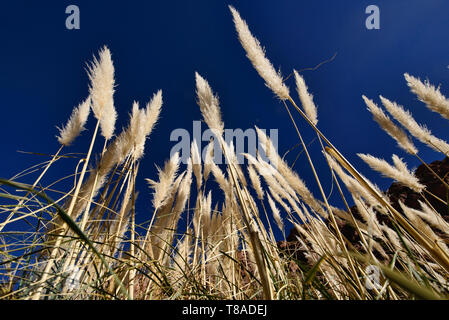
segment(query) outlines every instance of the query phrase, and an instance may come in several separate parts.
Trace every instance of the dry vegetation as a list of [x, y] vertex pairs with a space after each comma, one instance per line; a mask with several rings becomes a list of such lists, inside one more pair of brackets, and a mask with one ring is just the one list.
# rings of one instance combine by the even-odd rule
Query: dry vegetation
[[[246, 155], [248, 165], [238, 165], [233, 147], [224, 141], [219, 101], [207, 81], [196, 73], [197, 100], [205, 122], [215, 133], [215, 140], [228, 161], [224, 167], [213, 163], [213, 142], [209, 143], [206, 160], [201, 160], [196, 143], [192, 144], [190, 162], [183, 171], [178, 153], [164, 164], [155, 180], [147, 179], [152, 192], [153, 208], [148, 208], [150, 221], [141, 226], [135, 223], [136, 178], [146, 142], [157, 122], [162, 105], [162, 92], [158, 91], [144, 109], [134, 102], [127, 127], [115, 136], [114, 69], [109, 49], [103, 48], [89, 67], [89, 97], [75, 109], [59, 135], [60, 149], [47, 161], [6, 180], [1, 179], [0, 264], [1, 288], [0, 297], [4, 299], [409, 299], [421, 298], [443, 299], [448, 297], [449, 249], [439, 234], [449, 235], [449, 225], [429, 203], [422, 202], [421, 211], [402, 206], [404, 214], [397, 211], [382, 192], [354, 168], [318, 128], [318, 113], [302, 75], [294, 72], [300, 103], [295, 102], [281, 76], [266, 57], [263, 49], [237, 11], [231, 8], [239, 39], [254, 67], [286, 109], [315, 177], [320, 193], [317, 197], [310, 192], [305, 183], [277, 153], [270, 140], [262, 131], [257, 129], [258, 138], [269, 162], [260, 156]], [[416, 121], [406, 109], [385, 98], [380, 99], [388, 114], [372, 100], [363, 97], [375, 121], [408, 153], [419, 158], [413, 138], [448, 156], [449, 145]], [[56, 161], [66, 161], [63, 152], [84, 129], [90, 110], [97, 120], [86, 155], [78, 163], [73, 174], [63, 178], [73, 180], [73, 188], [67, 191], [55, 190], [53, 184], [42, 186], [43, 177]], [[309, 126], [300, 129], [316, 131], [324, 155], [333, 174], [334, 182], [346, 204], [355, 203], [362, 219], [352, 216], [349, 206], [340, 210], [329, 203], [316, 172], [313, 160], [296, 124], [297, 113]], [[373, 169], [420, 193], [428, 192], [398, 156], [393, 155], [393, 164], [369, 155], [359, 155]], [[428, 108], [449, 120], [449, 101], [433, 86], [409, 75], [404, 75], [409, 87]], [[286, 219], [297, 228], [298, 241], [306, 251], [306, 264], [278, 248], [272, 228], [278, 228], [284, 233]], [[352, 224], [359, 236], [362, 250], [356, 252], [339, 228], [339, 220]], [[366, 286], [366, 270], [369, 265], [377, 266], [382, 272], [380, 286]], [[96, 162], [92, 145], [102, 138], [104, 146]], [[17, 181], [35, 172], [40, 174], [33, 184], [24, 184]], [[379, 222], [375, 213], [382, 214], [389, 223]], [[179, 222], [182, 218], [188, 227], [182, 231]], [[353, 199], [343, 198], [347, 190]]]

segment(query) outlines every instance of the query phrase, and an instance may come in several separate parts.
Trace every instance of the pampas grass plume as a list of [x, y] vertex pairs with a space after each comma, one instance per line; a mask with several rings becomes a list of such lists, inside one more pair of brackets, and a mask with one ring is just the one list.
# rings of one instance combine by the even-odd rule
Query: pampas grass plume
[[193, 170], [193, 172], [195, 176], [197, 184], [197, 190], [201, 189], [202, 181], [202, 172], [201, 157], [199, 152], [198, 145], [196, 139], [193, 139], [192, 143], [191, 144], [191, 155]]
[[241, 18], [239, 13], [233, 6], [228, 6], [232, 14], [236, 30], [240, 41], [247, 54], [247, 56], [259, 74], [265, 81], [266, 85], [282, 100], [287, 100], [289, 97], [289, 89], [283, 82], [281, 74], [275, 70], [270, 61], [266, 58], [264, 50], [261, 46], [260, 43], [251, 33], [246, 22]]
[[170, 198], [169, 196], [171, 193], [176, 174], [179, 168], [179, 152], [173, 154], [169, 161], [166, 162], [163, 170], [158, 168], [159, 174], [159, 181], [157, 182], [150, 179], [146, 179], [149, 184], [154, 191], [153, 198], [153, 208], [157, 209], [165, 205]]
[[397, 142], [399, 147], [411, 154], [415, 154], [419, 151], [417, 149], [407, 135], [405, 131], [398, 127], [374, 102], [363, 95], [362, 97], [364, 101], [372, 115], [374, 120], [378, 123], [380, 127], [390, 135]]
[[141, 112], [143, 112], [142, 116], [141, 129], [136, 137], [135, 141], [136, 149], [135, 158], [138, 159], [143, 156], [145, 143], [159, 119], [161, 108], [163, 103], [162, 96], [162, 90], [158, 90], [153, 96], [151, 100], [147, 103], [146, 108]]
[[205, 151], [204, 170], [204, 174], [203, 172], [204, 178], [204, 180], [207, 181], [209, 174], [211, 170], [211, 164], [214, 160], [214, 142], [215, 141], [211, 140], [208, 145]]
[[414, 174], [407, 170], [405, 164], [400, 161], [398, 157], [394, 158], [394, 162], [400, 166], [394, 167], [387, 163], [385, 160], [377, 158], [371, 155], [358, 153], [360, 154], [357, 155], [373, 169], [377, 171], [384, 175], [393, 179], [408, 187], [417, 192], [421, 192], [425, 186], [419, 183], [419, 181]]
[[145, 125], [145, 132], [146, 136], [150, 135], [155, 125], [159, 119], [160, 114], [162, 105], [163, 105], [162, 90], [158, 90], [153, 96], [151, 100], [147, 103], [145, 111], [146, 118]]
[[312, 122], [315, 126], [318, 122], [317, 115], [317, 109], [315, 104], [313, 101], [313, 95], [311, 95], [308, 91], [308, 89], [304, 79], [296, 70], [294, 70], [294, 74], [296, 83], [297, 91], [302, 105], [305, 112], [308, 117]]
[[276, 206], [273, 200], [270, 196], [271, 195], [267, 194], [268, 201], [275, 221], [279, 229], [283, 232], [284, 228], [284, 226], [279, 210]]
[[389, 100], [381, 96], [380, 97], [381, 101], [390, 114], [400, 123], [415, 137], [422, 142], [426, 144], [430, 147], [439, 152], [449, 155], [449, 144], [442, 140], [434, 136], [429, 129], [418, 124], [409, 111], [406, 110], [401, 106], [396, 103]]
[[426, 104], [429, 109], [440, 114], [443, 118], [449, 119], [449, 100], [441, 93], [439, 89], [432, 85], [427, 81], [424, 83], [419, 79], [405, 73], [404, 76], [410, 89], [413, 93], [417, 95], [420, 101]]
[[219, 106], [219, 102], [218, 97], [214, 95], [210, 86], [208, 82], [196, 72], [195, 74], [196, 82], [196, 91], [198, 100], [197, 101], [204, 119], [210, 129], [214, 131], [218, 136], [222, 136], [224, 129], [224, 125], [221, 118], [221, 112]]
[[91, 98], [89, 97], [77, 107], [74, 108], [70, 117], [66, 125], [61, 129], [59, 129], [59, 133], [58, 140], [62, 145], [66, 146], [70, 145], [81, 132], [85, 129], [84, 126], [87, 121], [90, 112]]
[[249, 166], [248, 164], [248, 171], [251, 183], [257, 194], [258, 198], [258, 199], [263, 200], [264, 196], [264, 193], [262, 188], [261, 185], [260, 179], [254, 168], [254, 166], [250, 164]]
[[109, 49], [105, 45], [99, 52], [99, 60], [95, 57], [90, 66], [88, 66], [88, 75], [91, 82], [89, 89], [92, 100], [92, 110], [96, 118], [100, 121], [100, 125], [102, 134], [107, 141], [113, 136], [117, 114], [114, 105], [114, 100], [113, 98], [115, 81], [114, 78], [114, 68]]

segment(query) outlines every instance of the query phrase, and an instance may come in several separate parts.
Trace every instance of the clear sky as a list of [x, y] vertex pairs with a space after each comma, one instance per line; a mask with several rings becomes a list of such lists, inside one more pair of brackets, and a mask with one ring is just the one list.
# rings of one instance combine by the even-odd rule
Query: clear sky
[[[18, 150], [51, 154], [58, 149], [56, 126], [64, 124], [74, 107], [88, 95], [88, 82], [85, 66], [104, 44], [111, 49], [116, 70], [116, 87], [115, 102], [118, 114], [117, 132], [127, 123], [133, 100], [138, 100], [143, 106], [158, 89], [163, 89], [164, 102], [160, 121], [147, 144], [138, 179], [140, 192], [138, 216], [148, 220], [150, 196], [144, 178], [156, 178], [154, 164], [162, 165], [171, 152], [170, 132], [178, 127], [192, 131], [192, 121], [202, 119], [195, 98], [194, 72], [198, 71], [219, 95], [226, 128], [251, 128], [255, 125], [262, 128], [279, 130], [279, 153], [283, 153], [298, 143], [296, 134], [281, 103], [276, 99], [250, 64], [237, 38], [228, 5], [235, 6], [265, 48], [273, 65], [287, 75], [294, 69], [311, 68], [337, 54], [334, 60], [315, 70], [302, 72], [318, 107], [319, 129], [367, 176], [384, 189], [392, 182], [375, 174], [355, 155], [360, 151], [390, 160], [392, 153], [399, 154], [413, 167], [419, 163], [397, 148], [395, 142], [378, 128], [363, 104], [362, 93], [379, 102], [379, 93], [409, 108], [418, 121], [425, 123], [441, 138], [448, 139], [447, 123], [436, 114], [429, 111], [409, 92], [403, 77], [404, 71], [440, 85], [442, 92], [449, 96], [449, 2], [445, 0], [394, 0], [234, 1], [18, 1], [2, 3], [0, 13], [0, 127], [1, 141], [0, 176], [8, 177], [47, 158], [17, 152]], [[67, 30], [65, 8], [72, 3], [80, 7], [80, 30]], [[367, 30], [365, 8], [373, 3], [380, 8], [380, 30]], [[305, 157], [301, 156], [294, 167], [318, 197], [319, 195]], [[86, 152], [95, 122], [90, 118], [88, 128], [67, 152]], [[325, 185], [329, 185], [329, 172], [321, 158], [319, 145], [315, 142], [310, 147]], [[76, 161], [68, 161], [52, 168], [47, 181], [72, 173]], [[440, 155], [418, 143], [421, 156], [427, 161], [442, 159]], [[298, 116], [298, 122], [307, 141], [311, 141], [315, 135]], [[299, 152], [296, 148], [286, 157], [291, 163]], [[295, 99], [294, 84], [291, 78], [287, 83]], [[100, 152], [103, 143], [97, 143], [95, 151]]]

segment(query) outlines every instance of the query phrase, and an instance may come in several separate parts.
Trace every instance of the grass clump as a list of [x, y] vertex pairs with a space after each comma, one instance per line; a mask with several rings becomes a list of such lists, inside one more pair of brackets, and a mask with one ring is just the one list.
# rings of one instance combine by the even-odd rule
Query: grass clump
[[[256, 156], [247, 154], [248, 166], [239, 165], [234, 147], [223, 139], [224, 126], [218, 99], [208, 81], [195, 73], [197, 101], [204, 120], [215, 135], [208, 147], [204, 161], [200, 158], [197, 142], [193, 140], [190, 158], [186, 167], [181, 166], [179, 154], [174, 154], [159, 171], [156, 179], [147, 178], [153, 197], [150, 220], [143, 224], [136, 224], [135, 209], [138, 193], [135, 186], [146, 143], [158, 120], [162, 104], [162, 91], [157, 91], [144, 109], [136, 101], [132, 107], [128, 125], [114, 138], [116, 115], [114, 104], [114, 67], [109, 50], [105, 46], [89, 68], [89, 96], [76, 108], [58, 136], [61, 146], [49, 160], [17, 175], [12, 180], [1, 179], [0, 264], [0, 298], [5, 299], [384, 299], [444, 299], [448, 297], [449, 249], [442, 235], [449, 236], [449, 225], [424, 197], [419, 210], [400, 203], [401, 213], [380, 190], [353, 166], [318, 128], [318, 111], [303, 77], [294, 71], [300, 104], [295, 102], [280, 73], [276, 72], [261, 46], [237, 11], [230, 7], [239, 39], [249, 59], [266, 84], [281, 101], [295, 129], [321, 195], [316, 198], [301, 178], [277, 152], [272, 142], [262, 130], [256, 129], [261, 148]], [[404, 150], [420, 159], [417, 150], [407, 133], [447, 156], [447, 143], [416, 122], [409, 111], [385, 98], [379, 98], [394, 121], [372, 99], [362, 96], [374, 119]], [[71, 155], [62, 153], [84, 129], [90, 109], [97, 120], [89, 146], [71, 174], [60, 180], [73, 181], [73, 189], [60, 191], [53, 184], [42, 186], [43, 178], [55, 163]], [[303, 140], [296, 115], [295, 110], [316, 134], [336, 186], [346, 206], [345, 210], [336, 208], [329, 202], [317, 173], [314, 160]], [[397, 155], [393, 155], [393, 165], [369, 154], [359, 154], [373, 169], [421, 194], [431, 195], [447, 205], [447, 201], [432, 194], [414, 175]], [[413, 93], [432, 110], [447, 118], [447, 100], [438, 89], [407, 74], [406, 79]], [[287, 250], [276, 242], [272, 225], [281, 230], [284, 238], [287, 224], [293, 224], [297, 235], [294, 247]], [[357, 243], [350, 242], [342, 231], [342, 224], [350, 225], [357, 234]], [[213, 162], [214, 151], [220, 151], [227, 159], [225, 167]], [[94, 142], [103, 138], [103, 148], [93, 165]], [[368, 270], [374, 266], [382, 273], [378, 281], [370, 282]], [[37, 171], [39, 175], [32, 184], [20, 183], [21, 179]], [[358, 210], [357, 216], [351, 211], [343, 187], [350, 195]], [[432, 171], [447, 189], [446, 180]], [[265, 153], [269, 162], [261, 157]]]

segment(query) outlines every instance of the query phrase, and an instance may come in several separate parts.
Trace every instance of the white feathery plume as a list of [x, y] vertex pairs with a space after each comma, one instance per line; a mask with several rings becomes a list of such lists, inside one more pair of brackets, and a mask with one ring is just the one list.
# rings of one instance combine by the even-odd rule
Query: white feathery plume
[[231, 185], [230, 184], [221, 170], [213, 161], [211, 164], [211, 169], [212, 173], [220, 187], [225, 194], [226, 195], [230, 195], [232, 191]]
[[198, 145], [196, 139], [193, 139], [192, 143], [191, 144], [191, 153], [192, 165], [201, 165], [201, 157], [200, 157]]
[[162, 90], [158, 90], [153, 96], [151, 100], [147, 103], [146, 107], [143, 111], [142, 120], [142, 128], [136, 137], [135, 146], [136, 144], [135, 157], [137, 160], [143, 156], [145, 143], [152, 131], [159, 118], [161, 109], [163, 103], [162, 98]]
[[219, 106], [219, 101], [217, 96], [213, 94], [212, 90], [208, 82], [203, 78], [196, 72], [195, 73], [196, 83], [197, 103], [199, 106], [202, 114], [205, 121], [209, 127], [216, 135], [221, 136], [223, 135], [224, 125], [221, 118], [221, 112]]
[[[417, 213], [420, 210], [416, 210], [412, 208], [411, 208], [406, 205], [400, 200], [398, 202], [404, 214], [415, 226], [417, 228], [421, 229], [424, 225], [423, 221], [422, 220]], [[424, 232], [427, 230], [422, 230], [420, 231]], [[427, 225], [426, 225], [427, 227], [429, 226]]]
[[412, 173], [408, 170], [407, 165], [404, 161], [395, 154], [394, 155], [393, 153], [392, 158], [394, 165], [396, 168], [397, 169], [405, 174], [409, 174]]
[[279, 210], [276, 206], [273, 200], [270, 196], [271, 195], [267, 194], [268, 201], [275, 221], [279, 229], [283, 232], [284, 232], [284, 226]]
[[[172, 186], [170, 193], [170, 198], [163, 207], [160, 208], [157, 213], [158, 217], [157, 218], [158, 220], [162, 220], [159, 225], [161, 232], [160, 237], [166, 241], [165, 245], [171, 242], [176, 231], [178, 222], [180, 217], [180, 213], [176, 207], [186, 203], [177, 203], [180, 202], [184, 199], [180, 199], [181, 193], [180, 188], [184, 178], [187, 172], [183, 172], [177, 177]], [[153, 227], [156, 227], [158, 224], [157, 220]]]
[[241, 17], [237, 10], [233, 6], [228, 6], [233, 16], [234, 23], [242, 46], [246, 52], [249, 59], [259, 74], [265, 81], [266, 85], [282, 100], [287, 100], [289, 97], [289, 89], [283, 82], [281, 73], [276, 71], [270, 61], [265, 57], [265, 52], [260, 43], [251, 33], [246, 22]]
[[422, 209], [422, 211], [416, 211], [416, 214], [432, 226], [444, 232], [449, 235], [449, 224], [442, 218], [440, 214], [430, 207], [424, 202], [418, 200]]
[[381, 230], [384, 231], [390, 243], [395, 249], [399, 250], [399, 254], [401, 254], [401, 256], [404, 256], [402, 245], [402, 244], [399, 237], [395, 231], [387, 226], [383, 224], [381, 225], [380, 226]]
[[174, 206], [173, 211], [178, 218], [179, 218], [179, 214], [184, 210], [186, 203], [190, 195], [192, 178], [192, 165], [190, 159], [189, 159], [187, 167], [186, 173], [181, 182], [179, 187], [175, 205]]
[[[280, 174], [278, 170], [277, 170], [267, 162], [261, 158], [260, 153], [256, 161], [252, 156], [248, 154], [247, 157], [255, 164], [259, 171], [263, 172], [264, 178], [267, 175], [271, 176], [268, 178], [274, 182], [274, 183], [279, 185], [279, 186], [282, 191], [278, 191], [280, 195], [287, 199], [292, 198], [298, 202], [300, 201], [296, 193], [285, 178]], [[286, 192], [287, 194], [284, 196], [282, 195]]]
[[226, 143], [222, 137], [219, 137], [220, 141], [221, 139], [223, 149], [226, 157], [226, 162], [230, 165], [227, 167], [231, 167], [231, 166], [235, 169], [237, 174], [237, 178], [239, 179], [243, 186], [247, 187], [247, 182], [237, 158], [235, 151], [234, 144], [232, 140], [229, 145]]
[[419, 229], [422, 232], [427, 236], [434, 242], [438, 244], [441, 249], [447, 253], [449, 252], [448, 248], [444, 242], [439, 236], [435, 234], [431, 227], [420, 218], [420, 211], [409, 207], [402, 203], [402, 201], [399, 201], [399, 204], [407, 218], [414, 224], [415, 228]]
[[304, 79], [295, 69], [294, 74], [296, 83], [297, 91], [302, 105], [305, 112], [307, 116], [315, 126], [318, 122], [317, 115], [317, 109], [315, 104], [313, 101], [313, 95], [308, 92], [308, 89]]
[[[369, 192], [355, 179], [347, 174], [341, 167], [330, 155], [323, 151], [324, 156], [326, 157], [328, 162], [330, 166], [337, 174], [343, 182], [349, 191], [354, 195], [358, 195], [364, 198], [370, 205], [374, 206], [379, 204], [378, 200], [372, 196], [370, 192]], [[370, 185], [372, 187], [381, 194], [382, 194], [376, 186], [369, 182], [369, 180], [364, 178]]]
[[449, 145], [445, 141], [438, 138], [432, 135], [431, 131], [425, 127], [418, 124], [410, 113], [401, 106], [381, 96], [380, 97], [381, 101], [390, 114], [399, 122], [415, 137], [422, 142], [426, 144], [435, 150], [439, 152], [443, 152], [445, 154], [449, 154]]
[[[425, 186], [421, 184], [414, 174], [412, 172], [408, 171], [407, 167], [401, 162], [400, 169], [396, 167], [391, 166], [389, 163], [382, 159], [380, 159], [368, 154], [363, 154], [359, 153], [358, 156], [365, 162], [374, 170], [380, 172], [383, 176], [389, 177], [406, 186], [417, 192], [421, 192], [425, 187]], [[395, 161], [398, 162], [399, 158], [396, 158]], [[404, 166], [406, 167], [404, 171]]]
[[[288, 193], [291, 198], [298, 202], [300, 202], [296, 192], [295, 191], [284, 177], [284, 176], [279, 173], [279, 171], [275, 170], [274, 171], [274, 176], [275, 178], [283, 189]], [[265, 166], [271, 166], [266, 162], [264, 163], [262, 164]], [[264, 162], [263, 159], [261, 160]]]
[[157, 122], [159, 118], [160, 113], [163, 102], [162, 95], [162, 90], [158, 90], [153, 96], [151, 100], [147, 103], [145, 111], [146, 112], [146, 116], [145, 129], [146, 135], [149, 135]]
[[272, 142], [266, 135], [263, 131], [256, 127], [256, 129], [260, 143], [259, 144], [265, 152], [270, 161], [290, 185], [298, 194], [308, 206], [318, 213], [326, 215], [325, 211], [321, 205], [309, 190], [302, 179], [298, 176], [278, 154]]
[[173, 154], [169, 161], [166, 162], [163, 171], [158, 167], [159, 177], [159, 181], [157, 182], [150, 179], [146, 179], [149, 184], [154, 191], [153, 200], [153, 206], [156, 210], [166, 204], [169, 199], [168, 195], [170, 194], [177, 172], [179, 168], [179, 153], [177, 152]]
[[275, 169], [268, 165], [264, 165], [267, 163], [262, 160], [263, 159], [258, 159], [257, 162], [254, 162], [254, 165], [257, 169], [260, 175], [262, 175], [268, 185], [273, 191], [273, 192], [275, 194], [274, 198], [275, 197], [279, 196], [286, 199], [291, 198], [288, 193], [281, 185], [277, 179], [275, 177]]
[[248, 171], [250, 179], [251, 182], [253, 187], [256, 192], [259, 199], [262, 200], [263, 200], [264, 196], [264, 193], [261, 186], [261, 182], [259, 176], [253, 166], [254, 165], [249, 164], [248, 167]]
[[115, 81], [114, 78], [114, 68], [109, 49], [105, 45], [99, 52], [99, 61], [95, 56], [92, 63], [88, 67], [88, 75], [91, 83], [90, 84], [89, 90], [92, 101], [92, 110], [95, 116], [100, 122], [101, 131], [106, 140], [109, 140], [112, 136], [114, 132], [117, 115], [114, 105], [114, 100], [113, 98]]
[[115, 160], [111, 161], [113, 165], [122, 163], [129, 154], [133, 151], [136, 146], [137, 140], [143, 136], [144, 136], [144, 131], [145, 113], [143, 109], [139, 109], [139, 103], [135, 101], [133, 102], [132, 111], [130, 118], [129, 123], [127, 128], [123, 130], [109, 146], [103, 158], [107, 159], [110, 158]]
[[215, 141], [211, 140], [208, 145], [205, 151], [206, 153], [204, 163], [204, 171], [203, 176], [204, 174], [204, 180], [207, 181], [209, 175], [211, 170], [211, 163], [215, 162], [214, 161], [213, 156], [214, 158], [214, 142]]
[[291, 209], [282, 199], [278, 192], [271, 186], [268, 187], [268, 188], [272, 196], [276, 202], [278, 202], [284, 209], [287, 213], [291, 213]]
[[397, 142], [399, 147], [411, 154], [416, 154], [418, 151], [411, 140], [407, 135], [406, 132], [399, 127], [384, 113], [382, 109], [377, 106], [374, 102], [363, 95], [362, 97], [364, 101], [372, 115], [374, 120], [379, 124], [379, 126]]
[[140, 109], [138, 103], [134, 101], [133, 106], [132, 115], [130, 121], [130, 129], [128, 133], [129, 137], [129, 146], [124, 147], [128, 151], [125, 156], [126, 157], [134, 148], [134, 154], [135, 156], [143, 154], [144, 147], [144, 143], [146, 138], [145, 126], [146, 118], [146, 113], [144, 109]]
[[427, 107], [431, 110], [440, 114], [443, 118], [449, 119], [449, 100], [441, 93], [439, 89], [432, 85], [427, 80], [424, 84], [419, 78], [416, 78], [406, 73], [405, 72], [404, 76], [411, 91], [416, 94], [421, 102], [425, 103]]
[[100, 168], [109, 168], [117, 164], [121, 164], [131, 152], [134, 152], [134, 157], [136, 161], [143, 155], [146, 138], [148, 137], [157, 121], [162, 103], [161, 92], [160, 89], [154, 96], [152, 100], [148, 103], [145, 109], [139, 109], [139, 103], [134, 101], [130, 118], [127, 128], [123, 130], [109, 146], [102, 158]]
[[244, 153], [243, 155], [248, 159], [248, 163], [249, 165], [253, 165], [256, 166], [258, 164], [259, 160], [252, 155], [248, 153]]
[[360, 214], [368, 225], [369, 233], [373, 234], [377, 236], [382, 236], [379, 223], [375, 212], [373, 211], [371, 206], [367, 207], [365, 203], [359, 198], [353, 195], [352, 196], [352, 197]]
[[86, 100], [73, 109], [71, 116], [66, 124], [63, 128], [59, 129], [58, 142], [65, 146], [69, 146], [82, 131], [85, 130], [84, 126], [87, 121], [88, 116], [90, 112], [91, 99], [89, 96]]
[[[299, 216], [302, 221], [307, 221], [302, 211], [298, 206], [296, 202], [300, 200], [296, 198], [296, 201], [293, 198], [288, 191], [284, 188], [282, 184], [270, 174], [263, 174], [263, 175], [269, 186], [269, 189], [274, 199], [282, 205], [286, 211], [290, 214], [291, 210], [281, 199], [286, 199], [294, 211]], [[267, 170], [266, 169], [262, 169], [262, 172]], [[288, 185], [285, 186], [289, 187]]]
[[198, 191], [201, 187], [202, 183], [202, 170], [201, 159], [196, 139], [193, 139], [193, 140], [191, 144], [191, 155], [193, 170], [193, 172], [195, 176], [197, 184], [197, 189]]

